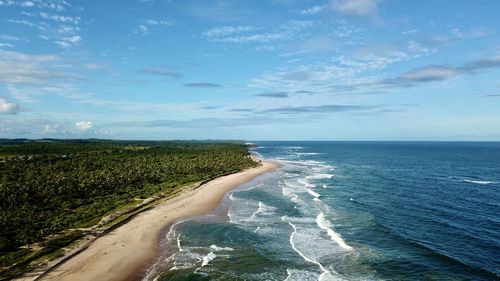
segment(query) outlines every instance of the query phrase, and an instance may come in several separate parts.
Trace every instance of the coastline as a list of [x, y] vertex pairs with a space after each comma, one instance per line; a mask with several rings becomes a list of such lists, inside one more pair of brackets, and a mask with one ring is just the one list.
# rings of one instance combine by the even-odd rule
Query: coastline
[[49, 270], [43, 277], [35, 280], [118, 280], [128, 280], [152, 259], [156, 256], [157, 246], [160, 232], [167, 226], [179, 220], [206, 214], [218, 207], [225, 193], [253, 179], [258, 176], [281, 167], [277, 163], [266, 161], [261, 161], [261, 165], [233, 174], [220, 177], [203, 184], [197, 188], [176, 197], [139, 214], [126, 223], [95, 240], [84, 250], [56, 267]]

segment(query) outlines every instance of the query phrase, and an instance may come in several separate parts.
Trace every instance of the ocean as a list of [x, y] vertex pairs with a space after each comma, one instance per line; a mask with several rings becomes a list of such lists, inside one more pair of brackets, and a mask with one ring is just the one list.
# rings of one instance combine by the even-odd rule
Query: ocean
[[144, 280], [424, 280], [500, 280], [500, 143], [496, 142], [255, 142], [260, 146], [251, 150], [265, 159], [279, 161], [284, 165], [280, 170], [263, 175], [227, 194], [220, 207], [211, 214], [179, 222], [166, 231], [160, 246], [160, 256], [154, 266], [149, 269]]

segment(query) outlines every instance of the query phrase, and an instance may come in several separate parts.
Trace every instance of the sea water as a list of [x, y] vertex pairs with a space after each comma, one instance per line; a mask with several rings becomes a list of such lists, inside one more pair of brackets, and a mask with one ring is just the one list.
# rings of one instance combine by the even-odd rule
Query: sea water
[[144, 280], [417, 280], [500, 280], [500, 143], [490, 142], [256, 142], [260, 146], [252, 150], [263, 158], [278, 161], [284, 165], [280, 170], [263, 175], [227, 194], [219, 208], [211, 214], [178, 222], [169, 229], [160, 244], [161, 253], [157, 261], [148, 271]]

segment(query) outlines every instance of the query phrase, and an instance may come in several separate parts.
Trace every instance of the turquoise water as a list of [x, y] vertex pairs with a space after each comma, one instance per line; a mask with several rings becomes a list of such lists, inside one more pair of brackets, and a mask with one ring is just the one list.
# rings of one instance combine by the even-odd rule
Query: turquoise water
[[261, 146], [253, 150], [264, 158], [280, 161], [284, 166], [278, 171], [261, 176], [226, 195], [220, 207], [212, 214], [177, 223], [165, 234], [161, 244], [161, 255], [155, 265], [148, 270], [145, 280], [500, 280], [500, 143], [322, 142], [256, 142]]

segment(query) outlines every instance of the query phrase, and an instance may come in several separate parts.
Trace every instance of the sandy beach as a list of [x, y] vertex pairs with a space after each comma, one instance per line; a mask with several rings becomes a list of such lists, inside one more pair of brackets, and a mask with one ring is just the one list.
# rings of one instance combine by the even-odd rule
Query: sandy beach
[[39, 280], [60, 280], [83, 281], [96, 280], [105, 281], [130, 279], [131, 275], [153, 259], [156, 255], [156, 251], [160, 232], [168, 225], [178, 220], [205, 214], [213, 210], [219, 205], [224, 194], [238, 186], [251, 180], [260, 175], [278, 168], [280, 165], [272, 162], [262, 161], [262, 165], [237, 173], [217, 178], [205, 184], [194, 190], [182, 194], [177, 197], [140, 214], [128, 222], [93, 242], [87, 249], [55, 268]]

